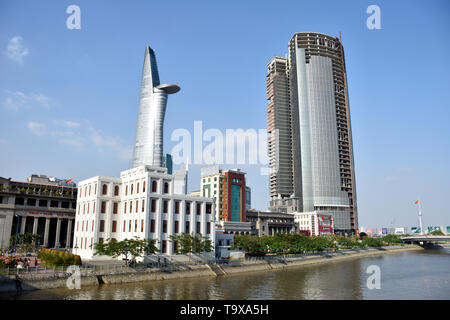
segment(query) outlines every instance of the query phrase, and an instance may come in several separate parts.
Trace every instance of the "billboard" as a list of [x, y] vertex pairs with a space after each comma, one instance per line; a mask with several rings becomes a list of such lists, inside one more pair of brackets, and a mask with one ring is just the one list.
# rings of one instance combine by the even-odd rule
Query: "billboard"
[[388, 229], [386, 228], [382, 228], [382, 234], [384, 235], [388, 234]]
[[421, 231], [420, 227], [413, 227], [412, 226], [411, 231], [413, 234], [417, 234], [421, 232]]
[[434, 231], [441, 231], [440, 227], [438, 226], [429, 226], [428, 229], [428, 233], [430, 233]]
[[405, 228], [403, 227], [397, 227], [396, 229], [395, 227], [394, 234], [405, 234], [406, 232], [405, 233]]

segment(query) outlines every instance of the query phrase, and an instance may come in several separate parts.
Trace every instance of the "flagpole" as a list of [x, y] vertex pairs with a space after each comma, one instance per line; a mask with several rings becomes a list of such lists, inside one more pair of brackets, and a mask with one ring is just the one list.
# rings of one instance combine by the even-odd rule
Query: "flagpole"
[[424, 232], [422, 222], [422, 215], [421, 204], [420, 197], [418, 202], [419, 206], [419, 212], [418, 217], [419, 215], [419, 222], [421, 233], [421, 235], [424, 235]]

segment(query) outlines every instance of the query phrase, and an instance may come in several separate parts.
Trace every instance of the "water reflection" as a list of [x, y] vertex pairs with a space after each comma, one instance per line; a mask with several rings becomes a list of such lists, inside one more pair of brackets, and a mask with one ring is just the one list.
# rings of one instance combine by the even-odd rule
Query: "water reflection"
[[[305, 266], [282, 270], [237, 274], [232, 276], [185, 279], [113, 285], [104, 285], [97, 287], [86, 287], [79, 290], [57, 289], [28, 292], [18, 295], [0, 295], [0, 299], [35, 299], [130, 300], [152, 299], [157, 300], [186, 300], [235, 299], [239, 300], [254, 299], [450, 299], [450, 275], [449, 271], [450, 259], [450, 250], [406, 252], [344, 261], [332, 262], [326, 264]], [[370, 275], [365, 272], [370, 265], [378, 265], [381, 269], [381, 290], [369, 290], [366, 286], [367, 279]]]

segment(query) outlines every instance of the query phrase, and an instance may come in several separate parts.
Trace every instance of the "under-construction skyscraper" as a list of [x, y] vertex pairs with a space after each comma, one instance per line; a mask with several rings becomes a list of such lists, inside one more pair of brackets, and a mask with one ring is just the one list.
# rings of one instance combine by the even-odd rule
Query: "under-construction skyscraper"
[[289, 212], [316, 212], [333, 216], [335, 233], [353, 233], [358, 229], [352, 138], [344, 53], [340, 39], [319, 33], [303, 32], [294, 34], [289, 43], [289, 53], [287, 58], [276, 57], [271, 60], [268, 66], [267, 82], [268, 116], [268, 145], [271, 171], [270, 184], [271, 208]]

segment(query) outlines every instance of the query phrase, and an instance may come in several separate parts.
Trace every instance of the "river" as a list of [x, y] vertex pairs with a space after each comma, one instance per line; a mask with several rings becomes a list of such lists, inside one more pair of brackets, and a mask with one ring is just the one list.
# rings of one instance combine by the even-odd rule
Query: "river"
[[[365, 299], [450, 299], [450, 249], [423, 250], [393, 253], [370, 257], [354, 258], [349, 260], [330, 262], [324, 264], [295, 267], [290, 269], [240, 274], [231, 276], [159, 281], [113, 285], [101, 285], [97, 287], [87, 287], [77, 290], [61, 289], [41, 290], [26, 292], [19, 295], [13, 294], [1, 294], [0, 299], [45, 299], [118, 300], [165, 299], [174, 300], [181, 299], [198, 300], [221, 299], [236, 299], [240, 300], [255, 299]], [[366, 280], [372, 275], [366, 272], [371, 264], [380, 267], [380, 289], [368, 289]]]

